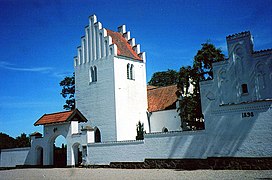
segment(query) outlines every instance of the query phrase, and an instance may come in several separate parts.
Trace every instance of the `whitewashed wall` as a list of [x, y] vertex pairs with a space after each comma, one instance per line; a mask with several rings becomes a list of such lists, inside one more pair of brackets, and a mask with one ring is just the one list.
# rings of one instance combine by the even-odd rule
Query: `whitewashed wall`
[[[200, 83], [202, 110], [204, 115], [206, 131], [210, 134], [207, 138], [210, 144], [214, 144], [210, 154], [216, 156], [238, 156], [259, 157], [263, 156], [268, 157], [272, 155], [272, 146], [270, 142], [272, 142], [272, 135], [271, 131], [272, 127], [272, 95], [271, 91], [272, 85], [272, 50], [268, 50], [255, 52], [253, 49], [253, 38], [249, 32], [244, 32], [227, 37], [228, 54], [229, 59], [221, 62], [213, 63], [213, 80], [204, 81]], [[242, 93], [242, 84], [246, 84], [248, 89], [247, 93]]]
[[24, 165], [28, 155], [28, 153], [30, 149], [29, 147], [25, 148], [20, 148], [6, 149], [2, 149], [1, 152], [0, 163], [0, 167], [15, 167], [17, 165]]
[[[146, 72], [145, 64], [141, 61], [137, 60], [137, 61], [134, 60], [115, 57], [114, 60], [114, 69], [115, 103], [116, 117], [117, 139], [118, 141], [123, 140], [135, 140], [136, 134], [137, 136], [136, 129], [136, 124], [140, 121], [146, 125], [144, 129], [148, 131], [149, 129], [148, 125], [146, 111], [147, 113], [147, 100], [146, 79], [145, 70]], [[127, 79], [127, 65], [128, 63], [134, 66], [134, 74], [135, 80]]]
[[[117, 140], [116, 129], [116, 118], [115, 101], [114, 78], [113, 61], [113, 57], [107, 58], [98, 60], [84, 64], [75, 67], [76, 95], [76, 106], [88, 120], [88, 124], [92, 127], [98, 127], [101, 133], [101, 137], [102, 141], [113, 141]], [[97, 68], [97, 82], [89, 82], [89, 70], [92, 65], [95, 65]]]
[[[88, 144], [88, 161], [92, 164], [108, 164], [111, 162], [116, 162], [123, 161], [127, 162], [134, 161], [142, 161], [146, 158], [196, 158], [219, 157], [272, 157], [272, 135], [271, 131], [272, 127], [272, 109], [271, 102], [260, 102], [262, 103], [246, 104], [235, 107], [222, 107], [222, 109], [214, 111], [211, 116], [206, 116], [206, 130], [196, 131], [170, 132], [166, 133], [156, 133], [146, 134], [144, 141], [126, 142], [113, 142], [97, 144]], [[254, 111], [254, 117], [242, 118], [240, 114], [246, 111]]]
[[176, 109], [171, 109], [173, 110], [168, 110], [153, 112], [152, 113], [150, 116], [150, 124], [151, 132], [162, 132], [163, 128], [167, 128], [170, 131], [181, 131], [181, 122], [180, 118]]
[[[145, 134], [145, 141], [124, 141], [120, 142], [92, 143], [84, 144], [86, 135], [73, 135], [68, 141], [70, 147], [77, 142], [82, 145], [87, 145], [88, 153], [88, 158], [87, 163], [92, 164], [108, 164], [111, 162], [132, 162], [130, 161], [140, 162], [147, 158], [196, 158], [219, 157], [272, 157], [272, 135], [271, 131], [272, 127], [272, 108], [271, 101], [230, 106], [223, 106], [218, 110], [214, 110], [211, 114], [206, 116], [206, 129], [199, 131], [191, 131]], [[11, 149], [9, 154], [3, 155], [3, 150], [1, 153], [1, 166], [14, 166], [23, 162], [36, 157], [30, 152], [27, 156], [27, 160], [25, 160], [25, 156], [15, 156], [18, 158], [13, 165], [6, 164], [7, 160], [11, 158], [14, 149]], [[255, 113], [253, 117], [242, 118], [241, 114], [246, 111], [251, 111]], [[72, 165], [72, 150], [68, 150], [68, 165]]]

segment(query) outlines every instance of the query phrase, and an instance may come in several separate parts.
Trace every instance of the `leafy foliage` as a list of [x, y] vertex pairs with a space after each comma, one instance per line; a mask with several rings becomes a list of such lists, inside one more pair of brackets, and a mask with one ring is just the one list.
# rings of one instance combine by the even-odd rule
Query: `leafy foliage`
[[170, 85], [177, 84], [178, 77], [178, 73], [177, 71], [168, 69], [167, 71], [157, 72], [153, 74], [151, 79], [148, 83], [149, 85], [158, 86], [166, 86]]
[[15, 139], [4, 133], [0, 133], [0, 149], [15, 148], [26, 147], [30, 147], [30, 138], [24, 133], [20, 134], [22, 135], [15, 138]]
[[0, 133], [0, 149], [4, 149], [17, 147], [16, 146], [16, 140], [8, 135], [4, 133]]
[[71, 110], [75, 109], [75, 76], [74, 72], [72, 77], [68, 77], [68, 76], [63, 79], [60, 83], [59, 83], [61, 87], [62, 85], [62, 90], [60, 94], [62, 95], [62, 97], [66, 99], [66, 104], [62, 107], [67, 110]]
[[225, 59], [225, 57], [223, 53], [222, 55], [222, 50], [218, 48], [217, 48], [212, 44], [208, 42], [202, 44], [202, 48], [199, 50], [198, 51], [194, 58], [194, 62], [193, 67], [197, 72], [196, 72], [198, 76], [199, 80], [204, 80], [213, 79], [212, 67], [212, 63], [221, 61]]
[[139, 121], [137, 125], [137, 129], [136, 127], [137, 133], [136, 140], [143, 140], [144, 138], [144, 124]]
[[30, 138], [28, 137], [27, 136], [25, 133], [22, 133], [21, 136], [16, 137], [16, 147], [30, 147]]
[[[204, 124], [199, 123], [204, 117], [202, 113], [201, 102], [200, 92], [200, 88], [199, 81], [213, 79], [212, 67], [212, 63], [224, 60], [225, 58], [220, 49], [216, 48], [213, 44], [207, 42], [202, 44], [202, 48], [199, 50], [194, 58], [193, 68], [190, 66], [185, 67], [181, 67], [179, 73], [178, 87], [179, 91], [177, 92], [177, 96], [180, 97], [179, 104], [179, 114], [182, 120], [181, 126], [184, 130], [189, 129], [193, 126], [197, 129], [204, 128]], [[191, 94], [188, 90], [191, 82], [193, 87], [193, 91]], [[190, 124], [191, 127], [188, 127], [188, 124]]]

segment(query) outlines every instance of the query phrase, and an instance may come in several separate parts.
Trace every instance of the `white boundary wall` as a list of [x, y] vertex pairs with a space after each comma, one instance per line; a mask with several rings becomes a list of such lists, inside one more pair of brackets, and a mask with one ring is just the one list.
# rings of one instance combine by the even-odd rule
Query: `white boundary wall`
[[31, 147], [28, 147], [24, 148], [20, 148], [6, 149], [2, 149], [0, 155], [0, 167], [15, 167], [17, 165], [24, 165], [26, 161], [30, 148]]
[[[266, 101], [230, 106], [223, 106], [216, 110], [212, 111], [210, 115], [206, 114], [205, 130], [193, 131], [181, 131], [162, 133], [155, 133], [145, 134], [145, 139], [142, 141], [129, 141], [97, 143], [92, 143], [88, 144], [88, 164], [108, 164], [111, 162], [140, 162], [147, 158], [162, 159], [175, 158], [179, 159], [186, 158], [228, 157], [272, 157], [272, 135], [271, 131], [272, 127], [272, 107], [271, 105], [272, 101]], [[254, 112], [254, 117], [243, 118], [241, 114], [248, 111]]]
[[[145, 134], [145, 139], [142, 141], [122, 141], [114, 142], [92, 143], [87, 143], [87, 164], [108, 164], [111, 162], [141, 162], [148, 158], [163, 159], [174, 158], [172, 159], [193, 158], [222, 157], [272, 157], [272, 135], [271, 131], [272, 127], [272, 101], [265, 101], [245, 104], [226, 106], [220, 106], [220, 108], [212, 110], [210, 114], [206, 114], [205, 130], [195, 131], [181, 131], [162, 133], [155, 133]], [[21, 148], [19, 149], [14, 149], [2, 150], [1, 155], [1, 167], [13, 167], [16, 165], [22, 165], [34, 157], [29, 148]], [[245, 118], [240, 115], [246, 111], [254, 112], [254, 116]], [[78, 141], [83, 144], [86, 133], [78, 136]], [[76, 141], [76, 136], [67, 141]]]

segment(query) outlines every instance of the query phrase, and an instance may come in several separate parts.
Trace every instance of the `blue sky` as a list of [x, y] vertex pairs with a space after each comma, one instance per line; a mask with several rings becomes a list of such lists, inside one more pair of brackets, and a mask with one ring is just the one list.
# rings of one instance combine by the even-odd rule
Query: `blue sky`
[[96, 14], [103, 27], [113, 30], [117, 30], [118, 25], [127, 24], [127, 30], [131, 30], [131, 36], [136, 38], [136, 42], [141, 44], [141, 50], [147, 52], [147, 79], [148, 81], [154, 72], [170, 69], [178, 69], [182, 66], [191, 65], [194, 56], [203, 43], [209, 40], [222, 50], [227, 56], [225, 36], [243, 31], [250, 30], [254, 37], [255, 50], [272, 48], [272, 0], [222, 1], [215, 0], [211, 1], [183, 0], [151, 0], [147, 1], [137, 0], [128, 1], [84, 0], [7, 0], [0, 0], [0, 75], [1, 79], [0, 88], [0, 131], [15, 137], [23, 133], [29, 134], [35, 131], [42, 131], [42, 127], [34, 127], [33, 123], [45, 113], [49, 113], [61, 111], [64, 101], [60, 94], [59, 82], [67, 75], [71, 75], [73, 71], [73, 58], [76, 53], [76, 47], [80, 45], [80, 37], [84, 35], [84, 28], [88, 23], [88, 16]]

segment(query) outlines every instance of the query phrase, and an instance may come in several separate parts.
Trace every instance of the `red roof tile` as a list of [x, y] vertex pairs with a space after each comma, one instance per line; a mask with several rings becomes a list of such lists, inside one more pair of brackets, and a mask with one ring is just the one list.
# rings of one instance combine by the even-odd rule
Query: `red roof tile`
[[148, 111], [151, 112], [164, 110], [168, 109], [172, 109], [169, 107], [174, 106], [177, 100], [176, 92], [177, 90], [177, 85], [172, 85], [170, 86], [163, 87], [147, 86], [148, 108]]
[[117, 53], [118, 55], [127, 57], [138, 60], [142, 60], [138, 55], [132, 48], [131, 46], [127, 41], [122, 35], [121, 33], [115, 32], [107, 29], [107, 31], [108, 35], [112, 37], [112, 42], [117, 45]]
[[76, 110], [60, 112], [56, 113], [48, 114], [44, 114], [39, 120], [34, 123], [35, 126], [40, 125], [50, 124], [55, 123], [62, 123], [67, 121], [72, 118], [76, 116], [80, 116], [81, 117], [76, 119], [79, 119], [77, 120], [82, 122], [87, 121], [85, 117], [76, 109]]

